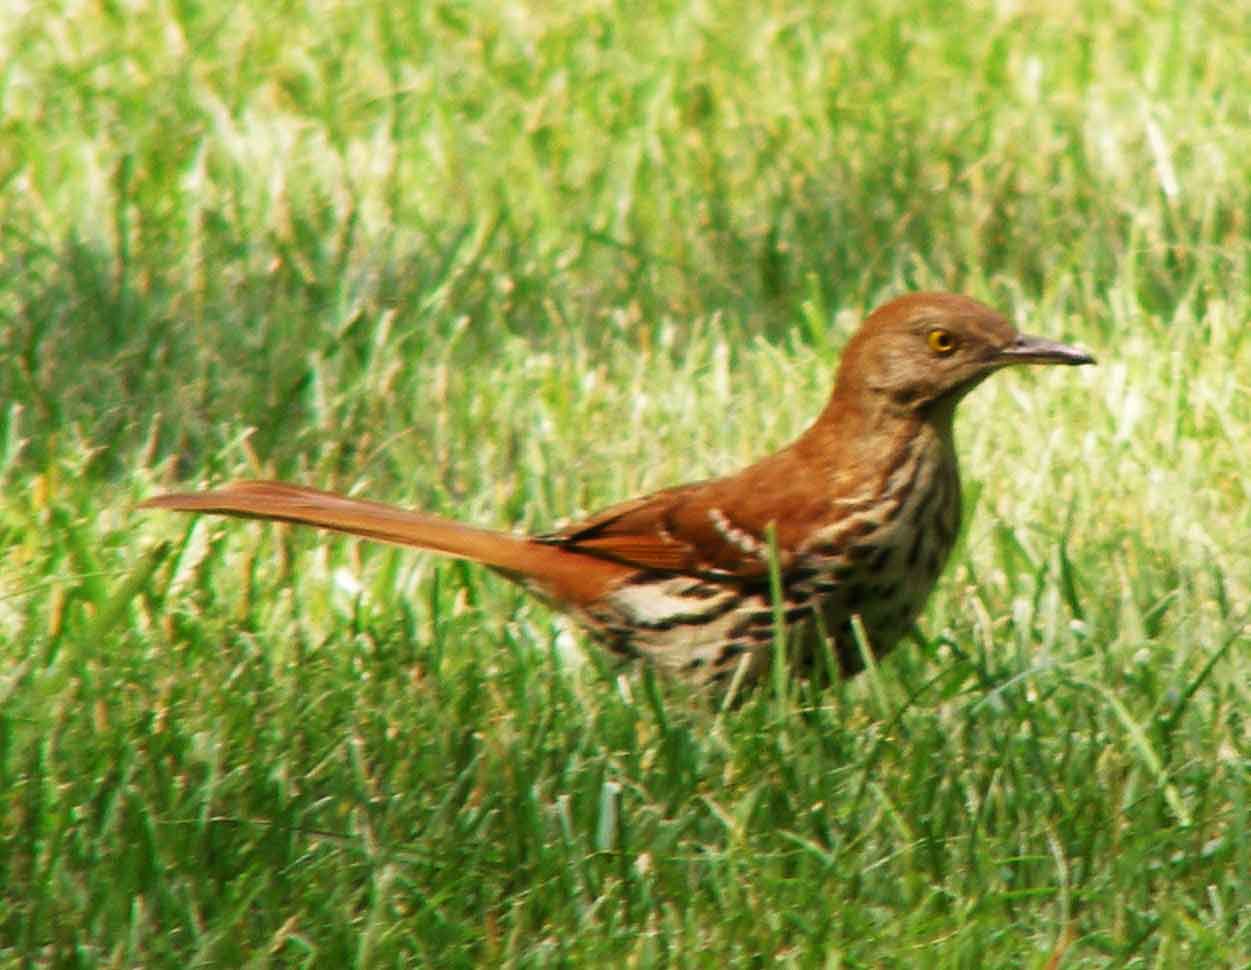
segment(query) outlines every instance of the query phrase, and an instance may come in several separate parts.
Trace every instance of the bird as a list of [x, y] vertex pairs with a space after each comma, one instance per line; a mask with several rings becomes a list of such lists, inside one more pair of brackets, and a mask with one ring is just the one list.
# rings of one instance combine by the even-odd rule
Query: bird
[[482, 563], [568, 615], [609, 651], [624, 658], [639, 658], [678, 680], [712, 690], [758, 684], [777, 656], [786, 656], [787, 674], [850, 677], [889, 651], [912, 629], [949, 558], [961, 526], [961, 485], [952, 424], [958, 403], [988, 376], [1010, 365], [1094, 365], [1095, 359], [1081, 348], [1018, 332], [1004, 315], [968, 296], [944, 292], [914, 292], [894, 298], [869, 314], [845, 345], [828, 402], [811, 424], [791, 443], [733, 474], [667, 488], [616, 504], [549, 533], [526, 535], [493, 530], [399, 507], [278, 481], [241, 481], [213, 490], [160, 494], [141, 503], [142, 508], [218, 514], [301, 524]]

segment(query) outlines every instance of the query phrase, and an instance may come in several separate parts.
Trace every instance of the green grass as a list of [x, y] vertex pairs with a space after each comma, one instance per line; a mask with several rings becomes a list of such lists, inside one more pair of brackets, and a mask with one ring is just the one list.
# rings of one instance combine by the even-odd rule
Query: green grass
[[[473, 966], [1242, 967], [1251, 956], [1251, 385], [1251, 140], [1245, 12], [1236, 4], [615, 4], [365, 3], [7, 5], [0, 33], [0, 965], [53, 967]], [[478, 568], [269, 526], [134, 513], [134, 502], [165, 486], [274, 474], [491, 524], [536, 529], [644, 489], [733, 469], [796, 433], [823, 403], [839, 348], [862, 313], [892, 294], [921, 287], [957, 288], [996, 304], [1029, 330], [1085, 343], [1099, 369], [998, 376], [965, 402], [957, 425], [968, 503], [966, 535], [924, 616], [924, 637], [861, 679], [823, 691], [764, 689], [727, 714], [676, 686], [612, 667], [542, 606]]]

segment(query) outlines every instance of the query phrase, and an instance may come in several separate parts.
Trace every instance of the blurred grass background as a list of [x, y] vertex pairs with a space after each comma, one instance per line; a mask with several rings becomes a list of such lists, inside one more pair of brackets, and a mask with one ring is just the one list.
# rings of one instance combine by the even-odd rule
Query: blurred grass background
[[[0, 961], [12, 966], [551, 966], [1102, 967], [1243, 966], [1251, 952], [1248, 699], [1251, 502], [1251, 289], [1251, 57], [1243, 6], [1211, 3], [674, 3], [50, 3], [0, 7]], [[887, 660], [877, 674], [825, 692], [756, 697], [726, 716], [676, 687], [607, 667], [545, 609], [479, 569], [270, 527], [134, 514], [134, 502], [160, 488], [245, 475], [281, 476], [519, 530], [542, 527], [638, 491], [732, 469], [790, 438], [822, 405], [840, 346], [861, 315], [889, 296], [916, 288], [955, 288], [995, 304], [1029, 330], [1085, 343], [1101, 360], [1093, 371], [1002, 375], [968, 399], [957, 425], [968, 497], [966, 537], [924, 617], [924, 642]]]

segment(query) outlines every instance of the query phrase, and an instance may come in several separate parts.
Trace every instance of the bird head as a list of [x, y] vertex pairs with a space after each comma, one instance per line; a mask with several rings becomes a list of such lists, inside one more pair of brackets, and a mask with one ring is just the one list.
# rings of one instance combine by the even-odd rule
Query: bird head
[[905, 295], [888, 302], [871, 313], [851, 339], [842, 355], [835, 394], [872, 395], [891, 408], [915, 412], [941, 409], [944, 413], [989, 375], [1004, 367], [1020, 364], [1094, 364], [1094, 358], [1079, 348], [1019, 332], [1001, 314], [968, 297], [951, 293], [931, 292]]

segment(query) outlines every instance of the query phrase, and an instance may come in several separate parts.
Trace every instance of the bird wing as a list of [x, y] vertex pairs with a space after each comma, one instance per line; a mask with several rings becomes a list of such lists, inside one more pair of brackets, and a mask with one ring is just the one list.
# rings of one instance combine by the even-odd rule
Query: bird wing
[[732, 501], [735, 490], [724, 488], [725, 479], [671, 488], [613, 506], [554, 533], [538, 537], [541, 542], [611, 560], [643, 570], [688, 573], [715, 579], [752, 580], [766, 576], [769, 566], [768, 526], [773, 519], [765, 520], [747, 504]]

